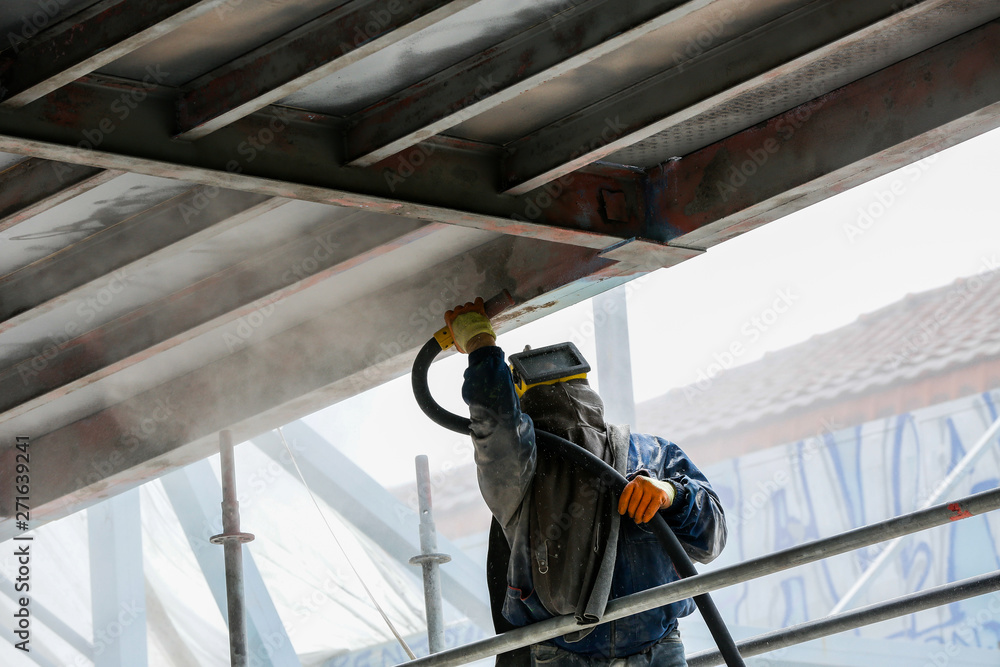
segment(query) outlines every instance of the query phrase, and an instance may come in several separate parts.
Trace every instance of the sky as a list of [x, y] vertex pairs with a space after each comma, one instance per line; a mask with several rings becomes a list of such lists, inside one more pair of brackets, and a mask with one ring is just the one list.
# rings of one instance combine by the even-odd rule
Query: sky
[[[877, 310], [910, 294], [928, 290], [1000, 266], [1000, 213], [995, 202], [1000, 182], [1000, 129], [948, 149], [721, 244], [692, 259], [625, 284], [630, 344], [635, 400], [639, 403], [698, 380], [699, 374], [754, 361], [764, 355], [851, 323], [861, 314]], [[408, 375], [305, 418], [384, 486], [414, 481], [412, 454], [428, 453], [432, 470], [442, 470], [473, 461], [470, 441], [436, 426], [419, 411], [412, 397]], [[593, 306], [588, 300], [501, 335], [497, 342], [509, 352], [573, 339], [590, 361], [595, 358], [592, 330]], [[459, 394], [466, 357], [455, 355], [435, 363], [429, 381], [438, 401], [453, 412], [468, 414]], [[599, 368], [591, 377], [600, 391]]]

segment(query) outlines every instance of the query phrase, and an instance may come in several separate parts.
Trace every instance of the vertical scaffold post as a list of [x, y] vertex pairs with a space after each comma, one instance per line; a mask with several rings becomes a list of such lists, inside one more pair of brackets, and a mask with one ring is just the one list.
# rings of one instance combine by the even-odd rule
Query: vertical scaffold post
[[420, 533], [421, 554], [410, 558], [409, 562], [414, 565], [422, 565], [424, 593], [429, 649], [430, 654], [436, 653], [444, 649], [444, 629], [442, 595], [438, 566], [451, 560], [449, 555], [437, 552], [436, 530], [431, 511], [431, 488], [428, 459], [427, 455], [420, 455], [415, 458], [420, 521], [419, 527]]
[[248, 667], [246, 622], [242, 562], [242, 544], [254, 540], [253, 534], [240, 532], [239, 504], [237, 500], [234, 451], [231, 431], [225, 430], [220, 432], [220, 449], [223, 497], [222, 505], [223, 533], [210, 538], [211, 543], [224, 545], [227, 595], [227, 611], [230, 636], [231, 662], [232, 667]]

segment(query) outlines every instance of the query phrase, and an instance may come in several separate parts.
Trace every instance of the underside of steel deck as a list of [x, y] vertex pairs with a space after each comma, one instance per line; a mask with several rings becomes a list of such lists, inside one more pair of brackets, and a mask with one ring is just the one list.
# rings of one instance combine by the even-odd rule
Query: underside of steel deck
[[[499, 324], [508, 329], [657, 269], [674, 265], [770, 221], [1000, 125], [1000, 5], [993, 0], [693, 0], [689, 1], [385, 0], [270, 2], [261, 0], [5, 0], [0, 12], [0, 313], [0, 439], [5, 457], [18, 434], [33, 439], [33, 518], [40, 523], [66, 515], [214, 452], [219, 430], [230, 429], [238, 442], [399, 376], [452, 304], [508, 289], [517, 303]], [[0, 539], [16, 532], [7, 493], [0, 500]], [[3, 464], [0, 483], [11, 489], [13, 466]]]

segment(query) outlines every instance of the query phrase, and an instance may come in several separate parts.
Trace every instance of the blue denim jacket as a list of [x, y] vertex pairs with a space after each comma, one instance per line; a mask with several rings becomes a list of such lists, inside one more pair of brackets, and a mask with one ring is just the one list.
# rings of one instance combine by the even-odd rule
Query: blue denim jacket
[[[507, 572], [508, 590], [502, 613], [513, 625], [524, 625], [551, 617], [533, 590], [528, 511], [526, 505], [537, 459], [532, 419], [522, 412], [502, 350], [494, 345], [471, 352], [463, 386], [463, 399], [469, 405], [480, 489], [488, 506], [502, 527], [512, 553]], [[631, 433], [626, 471], [629, 480], [639, 474], [682, 482], [686, 492], [683, 501], [662, 512], [691, 558], [707, 564], [721, 552], [726, 540], [725, 518], [719, 499], [704, 476], [677, 445], [658, 437]], [[570, 643], [559, 637], [551, 642], [573, 652], [606, 657], [619, 657], [640, 653], [676, 628], [678, 618], [690, 614], [696, 607], [690, 598], [602, 625], [579, 641]], [[677, 573], [652, 531], [624, 517], [621, 524], [611, 592], [612, 599], [677, 580]]]

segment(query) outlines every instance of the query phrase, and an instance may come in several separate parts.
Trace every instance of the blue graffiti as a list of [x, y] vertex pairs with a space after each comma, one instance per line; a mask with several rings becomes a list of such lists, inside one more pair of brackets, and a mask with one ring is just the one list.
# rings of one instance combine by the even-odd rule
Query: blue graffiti
[[[749, 559], [917, 509], [982, 436], [986, 426], [998, 418], [997, 395], [986, 393], [823, 436], [819, 449], [803, 440], [767, 454], [755, 453], [728, 462], [709, 474], [740, 516], [733, 524], [730, 545], [736, 545], [739, 560]], [[1000, 516], [986, 515], [954, 522], [935, 531], [910, 535], [881, 575], [880, 584], [869, 593], [869, 602], [912, 592], [1000, 569]], [[728, 612], [740, 626], [779, 627], [824, 616], [882, 549], [878, 545], [835, 560], [823, 560], [761, 582], [749, 582], [732, 591]], [[934, 645], [950, 644], [996, 650], [1000, 641], [1000, 611], [988, 613], [985, 598], [975, 598], [857, 631], [860, 636], [914, 641]], [[952, 498], [1000, 487], [1000, 441], [960, 478]], [[766, 493], [768, 508], [761, 506], [762, 493]], [[994, 604], [1000, 609], [999, 593]]]

